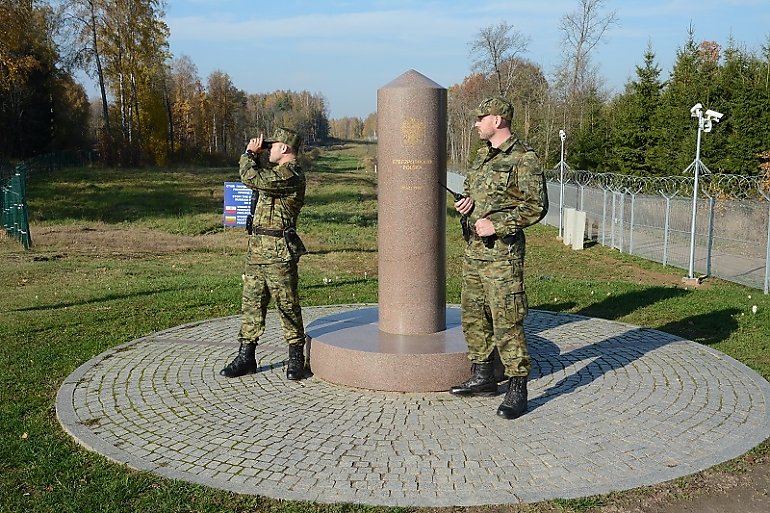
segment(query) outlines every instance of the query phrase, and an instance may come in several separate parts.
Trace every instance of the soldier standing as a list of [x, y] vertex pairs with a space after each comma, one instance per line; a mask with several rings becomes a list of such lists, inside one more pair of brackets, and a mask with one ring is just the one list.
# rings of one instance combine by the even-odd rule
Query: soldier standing
[[468, 346], [468, 356], [472, 364], [472, 375], [469, 380], [450, 389], [451, 394], [464, 396], [493, 395], [497, 392], [497, 381], [494, 374], [493, 353], [497, 347], [508, 381], [508, 390], [496, 414], [507, 419], [514, 419], [524, 414], [527, 407], [527, 380], [531, 367], [523, 325], [528, 309], [523, 276], [525, 249], [524, 228], [536, 223], [546, 215], [548, 207], [547, 190], [539, 160], [534, 150], [511, 133], [513, 106], [503, 98], [484, 99], [474, 113], [477, 117], [475, 127], [486, 144], [480, 148], [467, 174], [464, 185], [465, 196], [453, 205], [462, 216], [467, 246], [464, 253], [461, 305], [463, 333]]
[[[239, 162], [241, 181], [253, 190], [252, 194], [258, 195], [254, 210], [243, 277], [242, 320], [238, 337], [240, 344], [238, 356], [219, 373], [227, 377], [237, 377], [256, 372], [255, 350], [259, 337], [264, 333], [267, 307], [271, 296], [275, 301], [285, 340], [288, 344], [289, 355], [286, 373], [289, 380], [301, 380], [305, 374], [305, 361], [304, 354], [305, 334], [298, 292], [298, 259], [305, 250], [295, 231], [299, 213], [304, 204], [306, 181], [304, 173], [296, 157], [302, 140], [296, 132], [280, 127], [269, 141], [261, 136], [250, 140]], [[267, 164], [262, 154], [269, 151]]]

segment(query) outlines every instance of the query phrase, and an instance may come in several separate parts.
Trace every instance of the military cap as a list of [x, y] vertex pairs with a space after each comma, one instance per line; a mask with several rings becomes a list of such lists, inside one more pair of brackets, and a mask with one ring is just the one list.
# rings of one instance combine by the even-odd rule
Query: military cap
[[295, 151], [299, 149], [301, 142], [301, 136], [295, 131], [285, 128], [276, 128], [271, 139], [266, 137], [265, 142], [272, 143], [279, 142], [284, 143], [292, 147]]
[[509, 121], [512, 119], [514, 110], [510, 102], [500, 97], [493, 97], [483, 100], [477, 108], [473, 111], [476, 117], [482, 117], [488, 115], [498, 115]]

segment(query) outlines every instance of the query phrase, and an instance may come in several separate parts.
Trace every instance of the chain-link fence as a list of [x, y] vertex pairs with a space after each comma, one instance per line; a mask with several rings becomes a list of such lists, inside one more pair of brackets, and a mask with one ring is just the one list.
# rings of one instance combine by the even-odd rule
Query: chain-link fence
[[[768, 292], [770, 275], [770, 184], [766, 178], [719, 174], [701, 175], [698, 196], [693, 197], [693, 178], [687, 176], [665, 177], [641, 177], [567, 170], [563, 175], [558, 169], [548, 173], [549, 213], [544, 222], [558, 227], [563, 218], [559, 208], [572, 208], [587, 213], [586, 236], [597, 243], [667, 265], [694, 270], [703, 276], [714, 276]], [[695, 236], [691, 236], [693, 207], [695, 207]]]
[[[693, 270], [703, 276], [712, 276], [762, 290], [767, 294], [770, 290], [770, 180], [766, 178], [723, 174], [708, 174], [700, 176], [698, 197], [693, 198], [694, 179], [690, 176], [646, 177], [572, 170], [565, 166], [563, 177], [560, 168], [546, 171], [550, 209], [543, 222], [558, 228], [564, 220], [563, 209], [572, 208], [586, 213], [586, 238], [590, 241], [669, 266], [689, 270], [691, 254]], [[456, 191], [461, 192], [464, 178], [462, 171], [448, 171], [447, 184]], [[691, 237], [693, 205], [695, 205], [695, 236]]]

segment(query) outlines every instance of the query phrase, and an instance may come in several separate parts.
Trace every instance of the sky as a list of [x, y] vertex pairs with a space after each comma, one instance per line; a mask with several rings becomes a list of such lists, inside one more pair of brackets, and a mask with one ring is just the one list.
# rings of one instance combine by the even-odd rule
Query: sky
[[[550, 79], [562, 58], [561, 17], [579, 10], [579, 0], [415, 0], [282, 0], [269, 2], [241, 0], [167, 0], [165, 20], [170, 30], [170, 50], [174, 57], [188, 56], [196, 66], [204, 85], [209, 74], [219, 70], [229, 75], [235, 87], [248, 93], [267, 93], [277, 90], [306, 91], [325, 97], [331, 119], [350, 116], [363, 118], [376, 111], [376, 91], [412, 68], [445, 88], [461, 83], [473, 71], [469, 45], [483, 28], [505, 22], [531, 40], [523, 57], [539, 64]], [[726, 47], [730, 40], [748, 51], [760, 53], [770, 39], [770, 0], [606, 0], [605, 11], [614, 10], [618, 20], [591, 56], [609, 92], [622, 93], [625, 84], [636, 77], [635, 70], [649, 44], [655, 53], [662, 80], [668, 78], [678, 50], [685, 45], [691, 25], [696, 43], [708, 39]]]

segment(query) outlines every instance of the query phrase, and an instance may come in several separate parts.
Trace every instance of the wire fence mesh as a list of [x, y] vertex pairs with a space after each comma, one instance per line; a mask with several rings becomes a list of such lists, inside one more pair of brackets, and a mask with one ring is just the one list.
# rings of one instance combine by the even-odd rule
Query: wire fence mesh
[[[686, 269], [690, 267], [703, 276], [714, 276], [768, 292], [770, 249], [770, 184], [766, 178], [719, 174], [708, 174], [701, 177], [697, 195], [693, 195], [694, 178], [686, 176], [660, 177], [643, 177], [567, 170], [564, 174], [558, 169], [547, 172], [550, 208], [545, 223], [558, 227], [563, 222], [562, 209], [573, 208], [586, 213], [586, 238], [603, 245], [670, 266]], [[693, 237], [693, 207], [695, 211], [695, 229]]]
[[[693, 194], [694, 180], [692, 176], [648, 177], [572, 170], [564, 167], [546, 171], [549, 199], [549, 211], [543, 223], [562, 229], [565, 217], [564, 210], [570, 208], [586, 213], [585, 235], [587, 240], [656, 262], [689, 271], [691, 258], [693, 270], [703, 276], [712, 276], [768, 292], [770, 288], [770, 178], [723, 174], [706, 174], [700, 178], [697, 196]], [[463, 190], [464, 172], [450, 169], [447, 181], [458, 192]], [[695, 208], [695, 234], [692, 228], [693, 204]]]

